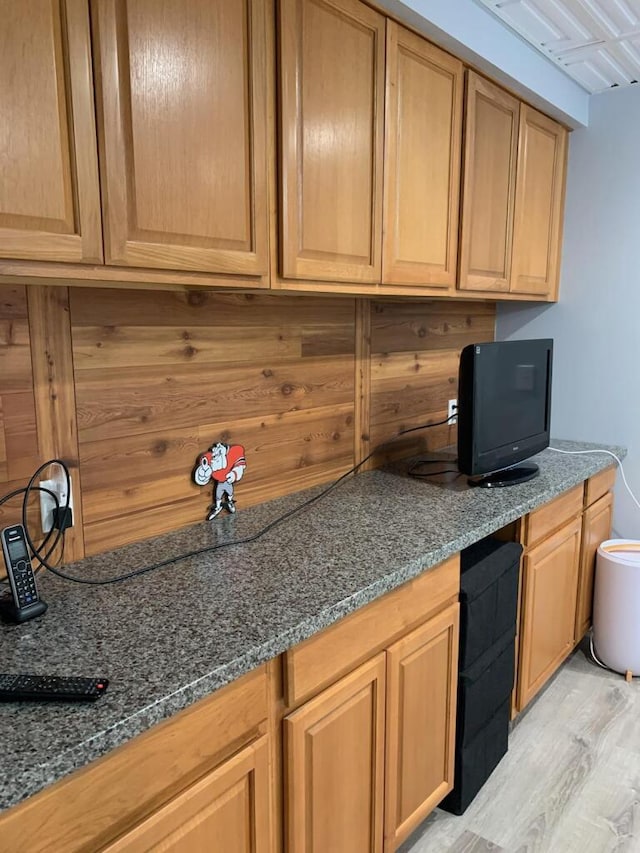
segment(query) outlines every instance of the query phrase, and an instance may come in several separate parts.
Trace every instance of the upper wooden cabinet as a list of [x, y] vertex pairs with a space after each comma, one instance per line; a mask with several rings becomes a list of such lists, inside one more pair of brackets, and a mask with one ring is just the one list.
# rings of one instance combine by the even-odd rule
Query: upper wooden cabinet
[[98, 104], [106, 260], [108, 264], [256, 275], [268, 272], [268, 235], [266, 105], [266, 60], [267, 4], [259, 0], [142, 0], [92, 0], [97, 62]]
[[557, 123], [523, 103], [520, 112], [520, 117], [513, 254], [512, 292], [555, 298], [558, 284], [567, 144], [567, 131]]
[[469, 71], [467, 83], [460, 268], [459, 286], [462, 290], [507, 292], [510, 286], [518, 136], [519, 101], [497, 86]]
[[[358, 0], [278, 0], [261, 0], [0, 0], [3, 23], [0, 38], [0, 114], [7, 129], [0, 151], [0, 274], [96, 281], [238, 286], [361, 294], [451, 296], [555, 299], [557, 295], [567, 133], [561, 126], [470, 70], [464, 97], [463, 63]], [[278, 204], [276, 200], [276, 148], [280, 159]], [[278, 107], [279, 139], [274, 124]]]
[[281, 235], [281, 273], [286, 277], [335, 281], [380, 282], [381, 274], [385, 18], [357, 0], [280, 0]]
[[497, 86], [469, 71], [467, 84], [461, 248], [459, 286], [461, 290], [523, 294], [548, 299], [557, 298], [566, 160], [567, 132], [561, 125], [519, 101]]
[[3, 129], [0, 155], [0, 257], [71, 262], [99, 262], [102, 258], [99, 188], [93, 101], [89, 15], [85, 0], [0, 0], [0, 80], [0, 112]]
[[387, 26], [384, 221], [383, 254], [383, 283], [427, 285], [445, 289], [455, 289], [458, 236], [458, 206], [460, 183], [460, 157], [464, 76], [462, 63], [389, 20]]

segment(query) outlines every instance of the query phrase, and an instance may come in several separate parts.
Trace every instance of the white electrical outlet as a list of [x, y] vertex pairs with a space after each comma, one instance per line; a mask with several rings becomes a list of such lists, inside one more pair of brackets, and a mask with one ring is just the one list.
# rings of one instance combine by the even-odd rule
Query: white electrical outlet
[[[55, 507], [55, 502], [52, 496], [45, 492], [40, 492], [40, 504], [42, 529], [43, 533], [49, 532], [54, 526], [53, 514]], [[66, 477], [61, 470], [59, 477], [46, 480], [40, 481], [40, 486], [47, 489], [56, 494], [60, 507], [65, 508], [67, 500], [67, 484]], [[69, 497], [69, 507], [73, 510], [73, 492], [71, 483], [71, 489]]]
[[448, 413], [447, 417], [450, 418], [449, 423], [451, 425], [457, 423], [457, 416], [453, 417], [457, 412], [457, 399], [450, 399], [448, 402]]

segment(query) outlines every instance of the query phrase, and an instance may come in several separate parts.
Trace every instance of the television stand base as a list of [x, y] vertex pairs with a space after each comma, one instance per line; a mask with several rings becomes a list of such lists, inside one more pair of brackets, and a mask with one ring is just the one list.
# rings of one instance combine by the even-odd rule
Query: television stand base
[[469, 485], [487, 488], [494, 488], [510, 486], [525, 482], [538, 476], [539, 472], [539, 468], [537, 464], [530, 463], [525, 465], [520, 465], [500, 470], [478, 477], [473, 477], [468, 479]]

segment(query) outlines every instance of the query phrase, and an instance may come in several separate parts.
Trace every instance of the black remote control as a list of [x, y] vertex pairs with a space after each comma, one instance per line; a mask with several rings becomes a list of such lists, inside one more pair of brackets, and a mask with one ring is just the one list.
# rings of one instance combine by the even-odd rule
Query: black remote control
[[68, 677], [26, 674], [0, 674], [0, 701], [52, 701], [56, 700], [69, 701], [94, 701], [104, 694], [108, 685], [108, 680], [104, 678], [83, 677], [77, 676]]
[[11, 591], [11, 600], [2, 603], [0, 610], [0, 615], [5, 621], [14, 622], [23, 622], [43, 614], [47, 608], [46, 603], [40, 599], [36, 585], [35, 577], [29, 556], [24, 528], [20, 523], [3, 529], [0, 537]]

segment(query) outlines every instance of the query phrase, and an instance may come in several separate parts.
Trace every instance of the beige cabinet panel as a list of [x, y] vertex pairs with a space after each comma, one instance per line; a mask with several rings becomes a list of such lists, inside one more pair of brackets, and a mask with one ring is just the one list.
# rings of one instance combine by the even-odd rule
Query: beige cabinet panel
[[0, 150], [0, 257], [71, 262], [99, 262], [102, 258], [102, 244], [96, 136], [93, 101], [89, 12], [85, 0], [0, 0], [0, 113], [3, 130]]
[[576, 643], [580, 641], [591, 625], [596, 553], [599, 546], [602, 542], [610, 538], [611, 532], [613, 509], [613, 494], [607, 493], [591, 506], [586, 509], [583, 516], [579, 577], [574, 639]]
[[268, 214], [266, 172], [266, 59], [267, 3], [257, 0], [133, 0], [95, 0], [92, 5], [99, 59], [98, 94], [106, 260], [110, 264], [255, 275], [265, 274], [268, 269]]
[[469, 70], [467, 82], [463, 193], [459, 289], [505, 292], [509, 290], [511, 275], [512, 246], [518, 131], [519, 101], [497, 86]]
[[455, 289], [458, 237], [458, 205], [460, 182], [461, 135], [464, 78], [462, 63], [391, 21], [387, 21], [387, 32], [383, 282], [388, 283], [428, 285], [446, 289]]
[[555, 297], [558, 285], [566, 163], [567, 131], [559, 124], [523, 103], [520, 112], [520, 120], [513, 255], [512, 292]]
[[358, 282], [380, 282], [381, 273], [381, 235], [384, 92], [385, 18], [357, 0], [282, 0], [280, 7], [281, 238], [281, 272], [285, 277]]
[[267, 737], [263, 738], [246, 748], [154, 813], [144, 822], [117, 841], [104, 849], [110, 853], [146, 853], [150, 851], [170, 851], [174, 853], [209, 853], [215, 849], [227, 853], [269, 853], [271, 847], [270, 838]]
[[575, 518], [551, 536], [525, 554], [523, 572], [524, 581], [520, 633], [520, 652], [518, 694], [518, 706], [521, 711], [573, 648], [576, 607], [581, 527], [581, 518]]
[[458, 655], [459, 604], [454, 604], [388, 649], [385, 833], [385, 850], [392, 851], [413, 831], [453, 787]]
[[380, 853], [382, 846], [385, 691], [385, 653], [380, 653], [284, 719], [287, 778], [287, 850], [293, 853]]

